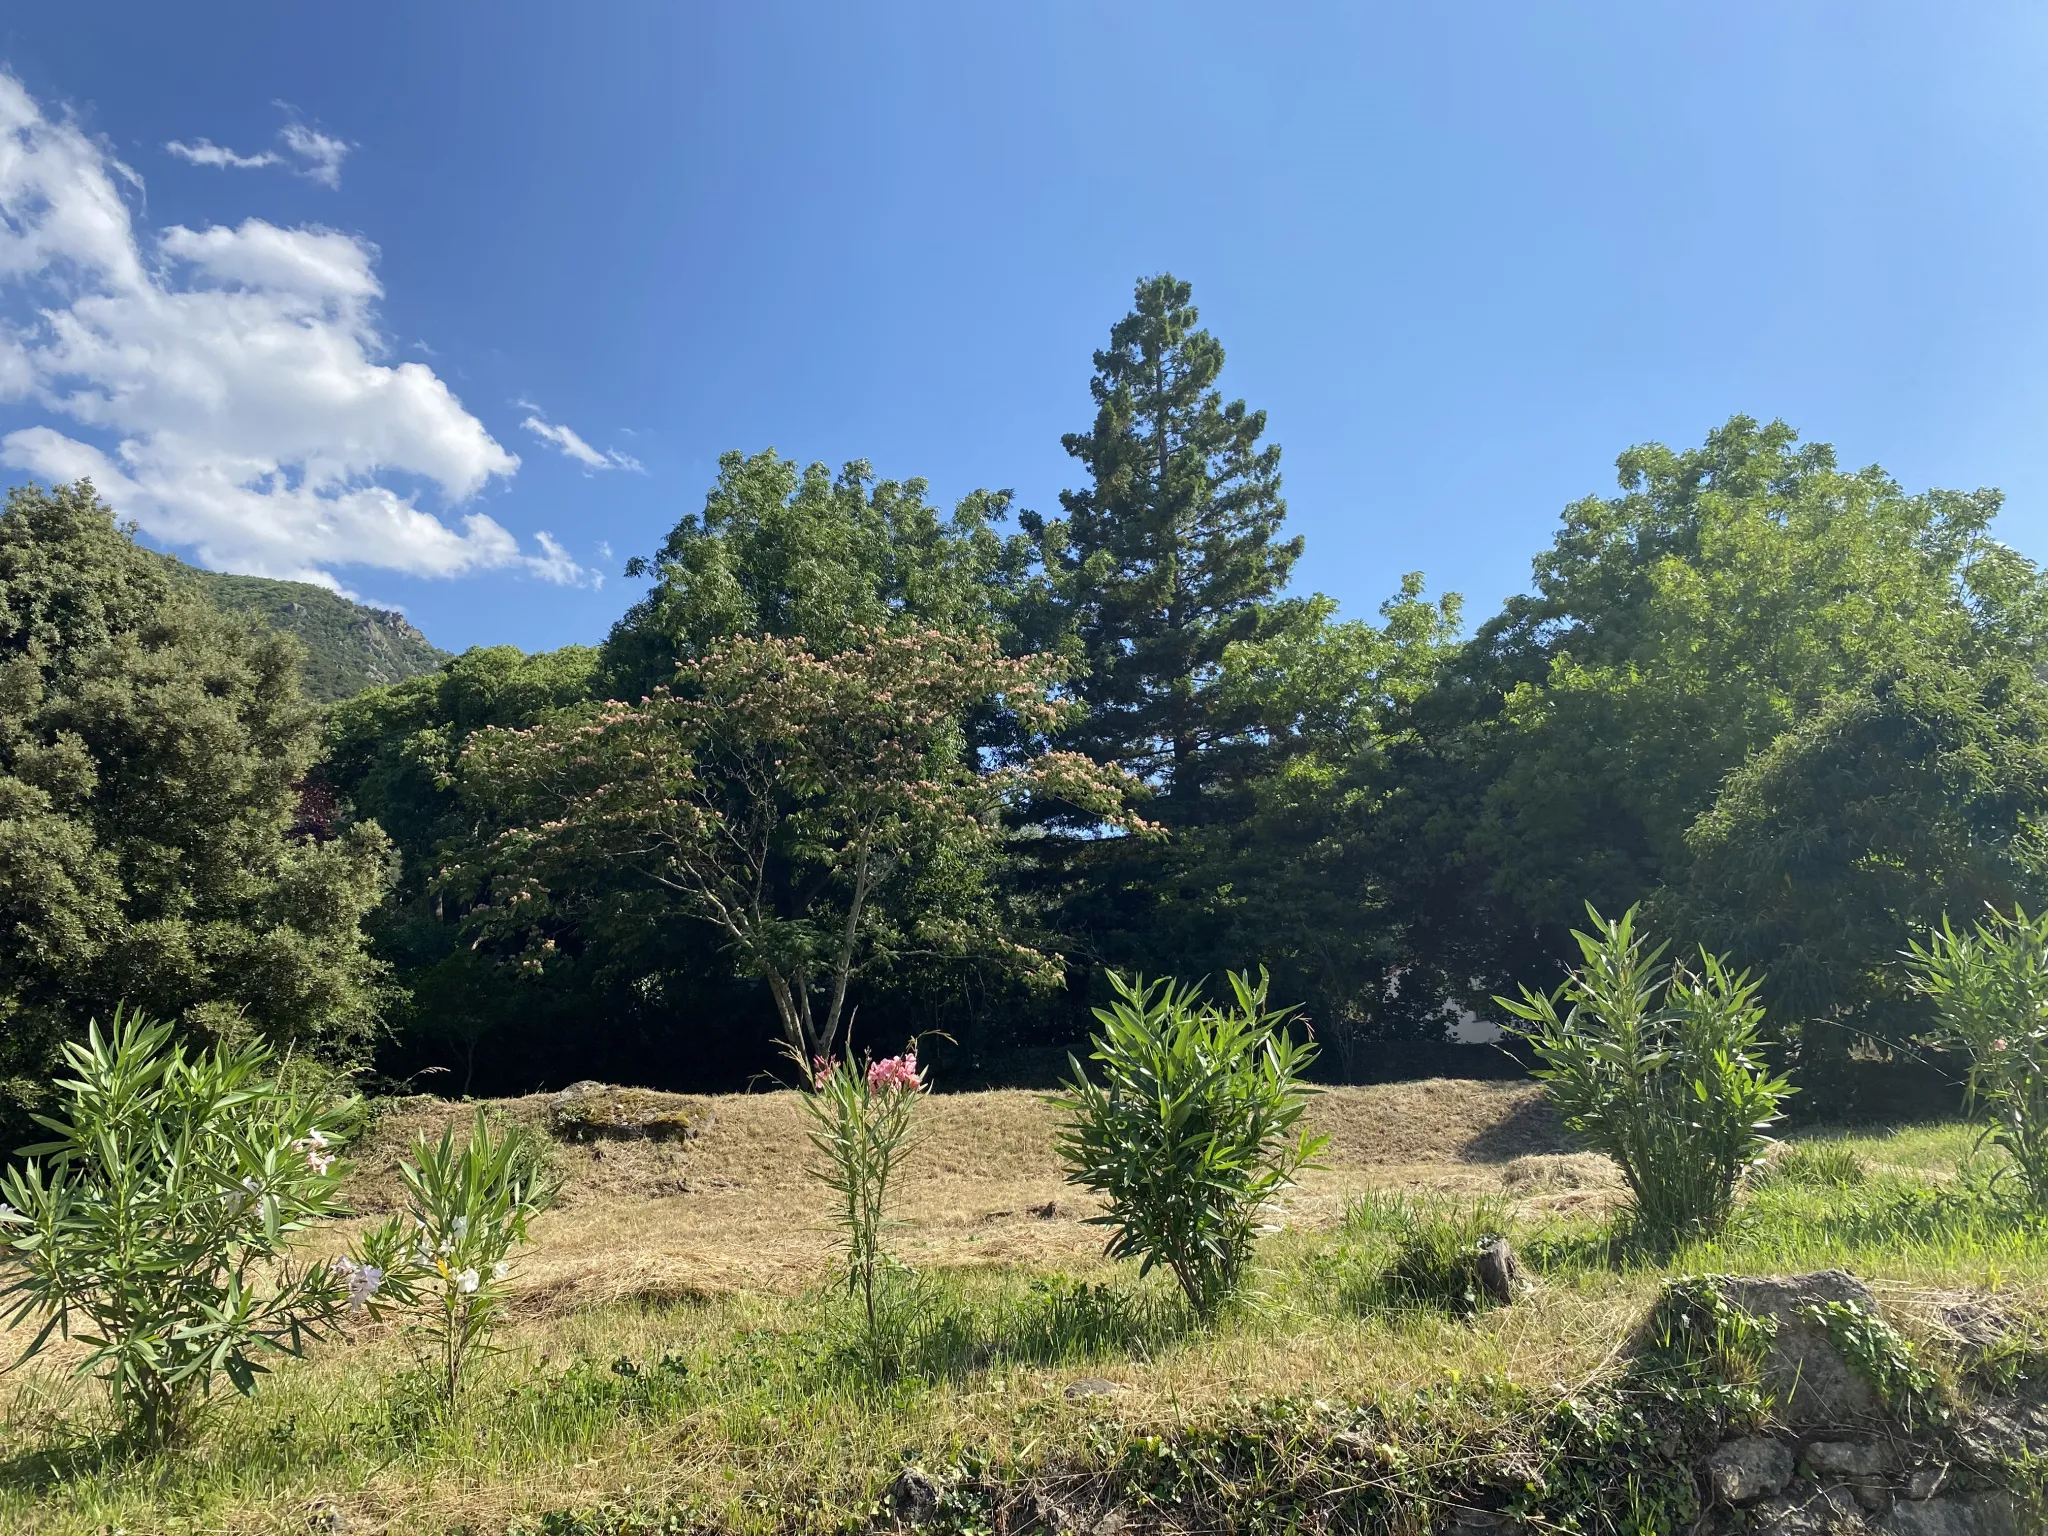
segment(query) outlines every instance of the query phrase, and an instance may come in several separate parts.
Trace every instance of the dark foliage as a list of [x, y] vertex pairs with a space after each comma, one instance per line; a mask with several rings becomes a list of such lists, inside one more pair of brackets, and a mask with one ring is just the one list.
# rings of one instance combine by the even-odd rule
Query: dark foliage
[[386, 993], [386, 967], [366, 953], [360, 920], [381, 898], [391, 879], [390, 843], [373, 823], [329, 824], [321, 837], [300, 834], [302, 780], [318, 754], [317, 718], [298, 697], [296, 647], [225, 616], [179, 587], [157, 557], [137, 547], [83, 482], [70, 488], [13, 490], [0, 521], [0, 932], [0, 1116], [13, 1116], [42, 1099], [56, 1046], [124, 1002], [204, 1036], [235, 1038], [253, 1031], [281, 1044], [347, 1057], [367, 1046]]

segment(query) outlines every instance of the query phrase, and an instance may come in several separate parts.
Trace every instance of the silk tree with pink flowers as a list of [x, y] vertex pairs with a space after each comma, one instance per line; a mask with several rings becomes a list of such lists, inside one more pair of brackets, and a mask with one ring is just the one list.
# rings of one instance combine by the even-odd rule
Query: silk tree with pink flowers
[[[1136, 783], [1120, 770], [1048, 745], [1075, 707], [1061, 694], [1068, 665], [1052, 655], [1007, 656], [992, 635], [910, 628], [864, 630], [834, 654], [817, 654], [795, 638], [732, 636], [679, 665], [674, 682], [637, 702], [605, 701], [551, 715], [530, 729], [479, 731], [460, 762], [459, 781], [467, 800], [498, 828], [440, 877], [477, 939], [537, 974], [573, 946], [595, 891], [613, 891], [623, 873], [654, 921], [673, 915], [711, 925], [741, 970], [766, 982], [787, 1051], [804, 1065], [839, 1051], [853, 984], [865, 968], [906, 958], [978, 956], [1043, 987], [1059, 983], [1061, 961], [1009, 935], [991, 883], [1016, 814], [1034, 800], [1072, 807], [1121, 832], [1150, 831], [1125, 805]], [[974, 711], [1007, 715], [1018, 745], [998, 761], [973, 747], [964, 723]]]

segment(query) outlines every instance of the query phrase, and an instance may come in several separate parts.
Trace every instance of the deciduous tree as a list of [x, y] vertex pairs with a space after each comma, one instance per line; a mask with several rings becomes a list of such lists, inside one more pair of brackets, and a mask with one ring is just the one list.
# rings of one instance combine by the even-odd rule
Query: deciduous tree
[[732, 636], [681, 662], [673, 688], [560, 713], [525, 731], [487, 730], [473, 739], [462, 764], [463, 791], [509, 823], [448, 876], [477, 930], [495, 943], [522, 946], [526, 964], [544, 968], [551, 946], [586, 913], [594, 870], [633, 881], [647, 897], [716, 931], [740, 970], [765, 982], [788, 1046], [806, 1059], [831, 1052], [842, 1032], [851, 986], [865, 966], [916, 951], [993, 952], [1041, 980], [1056, 975], [1056, 961], [1004, 936], [987, 884], [1004, 840], [1003, 812], [1025, 797], [1057, 797], [1097, 817], [1120, 819], [1120, 776], [1070, 752], [1036, 751], [994, 767], [970, 749], [962, 722], [976, 705], [994, 699], [1038, 739], [1062, 712], [1049, 693], [1060, 666], [1048, 657], [1006, 658], [992, 636], [921, 629], [859, 634], [832, 656], [783, 638]]

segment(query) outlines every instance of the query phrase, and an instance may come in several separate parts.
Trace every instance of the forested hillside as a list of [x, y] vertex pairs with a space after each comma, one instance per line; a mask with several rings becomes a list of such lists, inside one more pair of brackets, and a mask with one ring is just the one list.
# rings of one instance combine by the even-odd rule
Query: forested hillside
[[203, 594], [217, 609], [256, 620], [274, 632], [291, 635], [305, 647], [301, 676], [305, 697], [318, 702], [330, 702], [436, 670], [448, 658], [398, 612], [361, 605], [315, 584], [201, 570], [166, 556], [174, 577]]

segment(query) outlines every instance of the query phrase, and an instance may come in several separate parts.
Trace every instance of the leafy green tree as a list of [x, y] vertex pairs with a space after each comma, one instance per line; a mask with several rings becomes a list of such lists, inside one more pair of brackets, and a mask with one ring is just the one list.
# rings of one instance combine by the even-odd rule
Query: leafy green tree
[[2048, 893], [2048, 694], [2025, 665], [2011, 662], [1968, 669], [1933, 663], [1915, 665], [1839, 696], [1766, 747], [1735, 773], [1686, 834], [1690, 858], [1682, 878], [1656, 898], [1661, 917], [1769, 972], [1768, 995], [1780, 1015], [1797, 1023], [1802, 1068], [1824, 1094], [1839, 1088], [1831, 1074], [1858, 1035], [1896, 1041], [1933, 1022], [1899, 960], [1916, 935], [1937, 927], [1945, 915], [2039, 903]]
[[[434, 877], [445, 866], [464, 863], [517, 813], [481, 791], [460, 795], [456, 765], [472, 736], [482, 728], [528, 729], [553, 712], [611, 697], [632, 704], [676, 683], [678, 663], [697, 661], [735, 635], [799, 640], [812, 655], [830, 656], [878, 630], [934, 626], [954, 635], [998, 634], [1005, 651], [1021, 652], [1045, 625], [1028, 542], [1003, 530], [1008, 493], [975, 491], [945, 515], [928, 503], [923, 480], [878, 480], [867, 464], [801, 466], [772, 452], [726, 455], [702, 510], [683, 517], [657, 552], [628, 566], [654, 583], [596, 651], [575, 647], [527, 658], [508, 647], [468, 652], [437, 674], [349, 701], [331, 712], [329, 777], [343, 802], [387, 826], [407, 856], [402, 890], [377, 921], [378, 951], [392, 958], [413, 997], [388, 1063], [394, 1072], [453, 1068], [449, 1086], [498, 1085], [598, 1072], [668, 1080], [684, 1061], [699, 1082], [741, 1075], [766, 1063], [752, 1029], [726, 1027], [747, 1005], [721, 940], [708, 925], [678, 923], [631, 870], [592, 863], [576, 872], [576, 889], [556, 893], [577, 912], [538, 972], [501, 944], [473, 945], [463, 901]], [[931, 1008], [958, 994], [970, 969], [915, 946], [889, 962], [899, 1004]], [[971, 749], [1009, 761], [1030, 750], [1017, 719], [979, 700], [960, 724]]]
[[14, 489], [0, 518], [0, 932], [0, 1071], [14, 1109], [39, 1101], [58, 1043], [123, 1001], [211, 1038], [261, 1034], [274, 1042], [350, 1055], [366, 1043], [384, 998], [386, 971], [367, 953], [360, 923], [392, 879], [390, 841], [371, 823], [323, 839], [301, 832], [302, 784], [320, 745], [314, 716], [299, 700], [295, 644], [255, 632], [179, 589], [158, 558], [136, 545], [84, 481], [71, 487]]
[[1189, 284], [1164, 274], [1137, 283], [1133, 311], [1112, 328], [1109, 347], [1095, 353], [1091, 391], [1098, 410], [1090, 431], [1065, 435], [1062, 445], [1088, 470], [1090, 485], [1061, 495], [1065, 518], [1049, 522], [1027, 512], [1020, 521], [1036, 542], [1056, 614], [1078, 638], [1088, 667], [1077, 688], [1087, 710], [1068, 741], [1099, 761], [1117, 763], [1161, 789], [1160, 816], [1176, 827], [1203, 821], [1202, 798], [1217, 773], [1218, 751], [1248, 724], [1242, 708], [1228, 708], [1217, 687], [1227, 646], [1268, 637], [1287, 610], [1280, 597], [1303, 542], [1277, 538], [1285, 517], [1277, 445], [1261, 445], [1266, 416], [1219, 394], [1224, 348], [1198, 321]]
[[[434, 673], [358, 695], [329, 709], [326, 722], [327, 755], [316, 776], [354, 816], [372, 819], [389, 833], [403, 857], [399, 882], [369, 922], [377, 953], [394, 967], [407, 995], [393, 1016], [394, 1039], [382, 1057], [391, 1070], [453, 1069], [446, 1086], [465, 1093], [477, 1087], [480, 1059], [490, 1085], [508, 1087], [550, 1076], [560, 1046], [586, 1021], [575, 1050], [588, 1061], [603, 1062], [617, 1030], [593, 1039], [588, 1018], [631, 1019], [644, 1002], [631, 983], [661, 966], [656, 958], [616, 943], [540, 977], [518, 974], [469, 944], [459, 907], [452, 910], [434, 881], [442, 866], [497, 830], [488, 808], [464, 804], [456, 788], [456, 767], [472, 735], [485, 728], [529, 726], [548, 712], [589, 701], [597, 685], [601, 657], [595, 648], [575, 646], [529, 656], [508, 645], [468, 650]], [[502, 1079], [489, 1076], [493, 1059], [506, 1069]], [[709, 967], [717, 960], [706, 954], [693, 963]]]
[[[2039, 655], [2043, 588], [2038, 571], [1989, 536], [2000, 498], [1992, 491], [1907, 494], [1878, 468], [1843, 471], [1826, 444], [1799, 444], [1791, 428], [1736, 416], [1693, 451], [1635, 447], [1618, 460], [1622, 495], [1569, 506], [1555, 544], [1535, 561], [1535, 589], [1485, 624], [1418, 713], [1416, 742], [1395, 754], [1403, 791], [1387, 831], [1423, 862], [1406, 886], [1415, 916], [1407, 925], [1423, 968], [1486, 979], [1485, 990], [1502, 990], [1553, 965], [1582, 902], [1623, 909], [1685, 874], [1688, 829], [1713, 803], [1729, 773], [1832, 703], [1907, 667], [1975, 668]], [[1780, 964], [1737, 948], [1744, 963]]]
[[1005, 658], [993, 636], [872, 632], [833, 655], [815, 655], [796, 639], [733, 637], [680, 664], [675, 683], [636, 704], [618, 700], [553, 714], [525, 731], [487, 730], [473, 738], [460, 768], [464, 795], [502, 821], [503, 831], [472, 848], [448, 881], [480, 937], [517, 952], [537, 971], [612, 890], [631, 894], [656, 913], [694, 919], [716, 935], [742, 973], [767, 983], [787, 1047], [805, 1061], [835, 1051], [856, 976], [903, 953], [993, 953], [1050, 980], [1054, 961], [1006, 937], [987, 884], [1004, 839], [1002, 812], [1027, 796], [1055, 796], [1098, 818], [1119, 817], [1120, 777], [1073, 753], [1045, 752], [996, 768], [969, 750], [963, 721], [978, 702], [997, 699], [1036, 738], [1056, 724], [1062, 709], [1049, 695], [1061, 665], [1050, 657]]
[[2004, 644], [1997, 608], [1977, 603], [1977, 563], [2008, 564], [1985, 532], [1998, 504], [1994, 493], [1907, 495], [1878, 469], [1842, 472], [1827, 445], [1797, 446], [1790, 428], [1736, 418], [1691, 453], [1651, 445], [1621, 457], [1622, 497], [1574, 505], [1554, 548], [1536, 562], [1537, 596], [1516, 600], [1478, 635], [1475, 660], [1492, 669], [1504, 690], [1500, 720], [1510, 750], [1485, 809], [1481, 835], [1500, 880], [1532, 914], [1556, 924], [1589, 896], [1609, 899], [1646, 890], [1682, 860], [1684, 834], [1731, 770], [1826, 702], [1914, 656], [1944, 656], [1964, 665]]
[[1393, 754], [1414, 741], [1416, 708], [1430, 698], [1457, 652], [1461, 601], [1454, 593], [1428, 600], [1420, 573], [1410, 573], [1380, 611], [1381, 623], [1337, 619], [1333, 601], [1318, 594], [1269, 639], [1230, 646], [1217, 691], [1229, 708], [1256, 722], [1255, 739], [1240, 770], [1250, 806], [1244, 819], [1201, 836], [1214, 908], [1228, 923], [1215, 942], [1236, 960], [1250, 958], [1270, 968], [1284, 995], [1304, 999], [1327, 1050], [1347, 1075], [1361, 1068], [1373, 1040], [1392, 1034], [1440, 1033], [1442, 993], [1410, 977], [1400, 911], [1401, 850], [1380, 837], [1406, 791], [1393, 769]]
[[1030, 543], [998, 529], [1008, 515], [1009, 492], [974, 491], [946, 518], [927, 502], [925, 480], [878, 480], [866, 461], [851, 461], [834, 477], [821, 462], [803, 468], [770, 450], [750, 456], [728, 451], [702, 512], [684, 516], [654, 555], [629, 561], [627, 575], [655, 577], [653, 589], [617, 623], [604, 649], [602, 689], [610, 696], [632, 700], [672, 681], [676, 664], [736, 635], [798, 638], [817, 655], [835, 652], [882, 626], [922, 623], [951, 632], [1006, 631], [1029, 590]]

